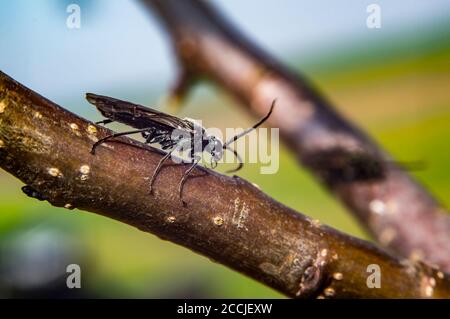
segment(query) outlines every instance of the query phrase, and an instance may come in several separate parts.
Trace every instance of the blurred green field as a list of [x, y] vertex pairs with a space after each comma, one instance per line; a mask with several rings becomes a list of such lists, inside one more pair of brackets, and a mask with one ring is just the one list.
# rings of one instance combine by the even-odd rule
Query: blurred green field
[[[292, 59], [287, 61], [308, 76], [334, 103], [340, 111], [367, 131], [399, 161], [425, 161], [426, 169], [412, 173], [434, 193], [447, 207], [450, 203], [450, 154], [449, 150], [450, 128], [450, 45], [439, 29], [423, 43], [416, 43], [414, 39], [397, 43], [386, 43], [376, 48], [355, 48], [350, 52], [342, 50], [335, 59], [325, 57], [309, 63]], [[21, 182], [0, 171], [0, 237], [17, 227], [26, 224], [47, 224], [51, 227], [70, 229], [74, 236], [82, 242], [92, 262], [84, 285], [104, 296], [117, 297], [253, 297], [283, 297], [276, 292], [190, 251], [112, 220], [77, 210], [71, 211], [55, 208], [46, 203], [27, 198], [20, 190]], [[281, 202], [322, 222], [359, 237], [367, 238], [366, 234], [340, 204], [315, 182], [308, 173], [302, 170], [287, 149], [281, 148], [280, 171], [275, 176], [259, 174], [259, 165], [249, 165], [240, 172], [241, 176], [259, 185], [266, 192]], [[210, 87], [196, 90], [181, 114], [194, 118], [202, 118], [206, 126], [223, 127], [246, 126], [253, 122], [252, 118], [233, 105], [233, 101], [221, 92]], [[217, 112], [224, 116], [217, 117]]]

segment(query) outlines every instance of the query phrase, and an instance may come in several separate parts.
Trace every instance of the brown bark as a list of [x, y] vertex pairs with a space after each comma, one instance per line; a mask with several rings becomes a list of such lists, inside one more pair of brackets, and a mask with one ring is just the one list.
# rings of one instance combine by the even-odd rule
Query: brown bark
[[392, 251], [405, 257], [418, 258], [440, 267], [445, 271], [450, 271], [450, 218], [447, 212], [429, 192], [400, 167], [396, 165], [382, 149], [363, 132], [345, 119], [333, 109], [331, 104], [304, 79], [290, 71], [244, 37], [205, 1], [191, 0], [142, 0], [158, 14], [169, 33], [182, 69], [182, 80], [178, 81], [174, 94], [185, 94], [190, 85], [189, 79], [203, 77], [213, 81], [235, 97], [250, 111], [259, 116], [264, 115], [273, 99], [277, 98], [277, 107], [268, 124], [280, 128], [281, 137], [309, 170], [338, 198], [348, 207], [366, 228], [380, 243]]
[[[228, 177], [204, 168], [198, 168], [186, 183], [184, 190], [185, 207], [180, 203], [177, 186], [186, 166], [171, 164], [164, 167], [154, 186], [154, 195], [149, 195], [149, 178], [162, 155], [160, 151], [128, 138], [119, 138], [98, 148], [95, 156], [90, 153], [93, 143], [111, 132], [71, 113], [37, 94], [0, 72], [0, 166], [24, 182], [55, 206], [89, 211], [115, 219], [184, 246], [245, 274], [291, 297], [374, 297], [395, 298], [450, 297], [450, 278], [438, 270], [421, 263], [397, 259], [366, 242], [343, 234], [308, 218], [275, 201], [251, 184], [237, 177]], [[365, 283], [369, 275], [366, 271], [369, 264], [378, 264], [381, 269], [381, 289], [369, 289]]]

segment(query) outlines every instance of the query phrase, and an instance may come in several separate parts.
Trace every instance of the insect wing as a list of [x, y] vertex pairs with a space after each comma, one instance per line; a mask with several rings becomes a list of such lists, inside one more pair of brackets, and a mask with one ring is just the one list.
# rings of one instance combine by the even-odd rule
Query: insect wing
[[130, 126], [138, 128], [146, 128], [155, 126], [155, 123], [170, 127], [172, 129], [182, 129], [190, 132], [194, 130], [194, 124], [191, 122], [156, 110], [151, 108], [110, 97], [87, 93], [85, 98], [98, 109], [102, 115], [112, 120], [117, 121]]

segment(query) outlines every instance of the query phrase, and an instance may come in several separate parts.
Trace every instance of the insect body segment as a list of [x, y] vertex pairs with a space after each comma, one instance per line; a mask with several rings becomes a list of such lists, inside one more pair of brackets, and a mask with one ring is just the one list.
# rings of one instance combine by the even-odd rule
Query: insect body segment
[[230, 150], [238, 160], [239, 166], [231, 172], [239, 170], [243, 165], [242, 161], [237, 152], [229, 147], [233, 142], [255, 129], [267, 120], [274, 108], [275, 100], [272, 104], [269, 113], [262, 119], [252, 127], [235, 136], [225, 143], [222, 143], [217, 137], [207, 134], [206, 130], [193, 120], [189, 119], [183, 119], [155, 110], [151, 108], [105, 96], [88, 93], [86, 96], [87, 100], [97, 108], [107, 119], [98, 123], [107, 124], [116, 121], [135, 128], [134, 130], [119, 133], [115, 133], [97, 141], [93, 146], [91, 152], [93, 155], [98, 146], [115, 137], [139, 133], [141, 134], [147, 144], [159, 144], [163, 150], [168, 152], [159, 162], [154, 172], [150, 181], [150, 191], [152, 191], [153, 184], [156, 177], [161, 169], [163, 164], [171, 155], [174, 150], [187, 152], [191, 165], [184, 174], [179, 185], [179, 195], [182, 200], [182, 188], [187, 178], [192, 171], [199, 163], [201, 158], [198, 153], [208, 152], [211, 156], [211, 167], [215, 168], [217, 164], [222, 158], [225, 150]]

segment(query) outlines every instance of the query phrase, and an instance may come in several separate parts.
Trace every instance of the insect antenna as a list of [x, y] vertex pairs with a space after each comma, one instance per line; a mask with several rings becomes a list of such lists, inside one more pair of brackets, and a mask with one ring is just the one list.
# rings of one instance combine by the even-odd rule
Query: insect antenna
[[254, 130], [264, 123], [270, 116], [271, 115], [275, 105], [276, 101], [276, 99], [274, 99], [272, 103], [269, 111], [267, 115], [263, 117], [263, 118], [250, 128], [249, 128], [241, 133], [236, 135], [223, 144], [223, 148], [224, 150], [228, 150], [232, 152], [238, 161], [239, 163], [237, 168], [227, 171], [227, 173], [230, 173], [235, 172], [239, 170], [243, 167], [243, 163], [242, 159], [238, 153], [237, 152], [237, 151], [229, 147], [230, 143], [231, 144], [240, 138], [246, 135]]
[[236, 135], [227, 141], [223, 146], [224, 149], [229, 145], [234, 142], [238, 139], [244, 136], [257, 128], [267, 120], [270, 116], [271, 115], [275, 105], [276, 101], [276, 98], [272, 103], [269, 111], [267, 115], [265, 116], [258, 122], [250, 128], [249, 128], [241, 133]]
[[233, 149], [229, 147], [224, 148], [232, 152], [238, 161], [238, 163], [239, 163], [237, 168], [226, 171], [226, 173], [233, 173], [238, 171], [243, 167], [243, 163], [242, 159], [236, 150]]

